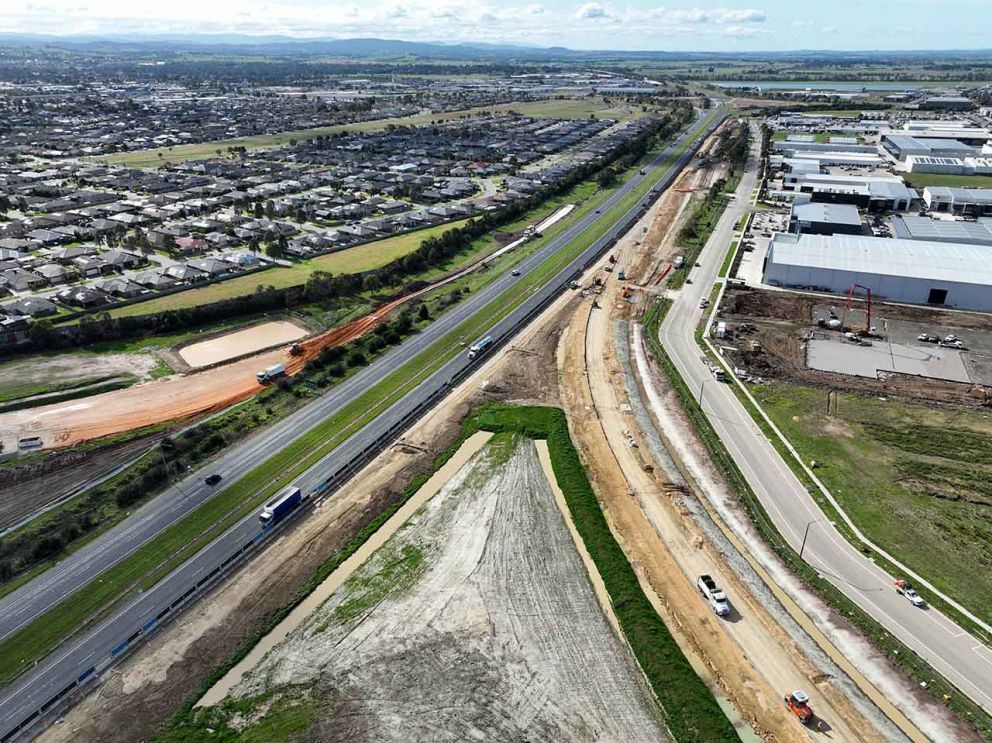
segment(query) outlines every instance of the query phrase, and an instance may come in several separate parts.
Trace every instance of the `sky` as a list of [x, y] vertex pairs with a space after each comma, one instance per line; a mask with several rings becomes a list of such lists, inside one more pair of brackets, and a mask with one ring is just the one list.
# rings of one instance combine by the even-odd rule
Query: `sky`
[[0, 17], [0, 32], [63, 34], [206, 33], [273, 34], [303, 37], [375, 37], [417, 41], [510, 43], [531, 46], [564, 46], [576, 49], [743, 51], [807, 49], [863, 50], [920, 49], [971, 49], [992, 47], [992, 0], [748, 0], [744, 1], [672, 0], [663, 3], [605, 0], [309, 0], [29, 0], [4, 4]]

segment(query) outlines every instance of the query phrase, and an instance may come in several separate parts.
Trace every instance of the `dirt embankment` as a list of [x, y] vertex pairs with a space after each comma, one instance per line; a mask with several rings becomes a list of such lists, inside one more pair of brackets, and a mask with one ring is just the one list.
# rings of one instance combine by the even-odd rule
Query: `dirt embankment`
[[[815, 308], [832, 303], [839, 315], [843, 311], [844, 299], [818, 297], [781, 292], [746, 289], [726, 292], [718, 316], [728, 322], [729, 336], [719, 343], [729, 361], [746, 369], [751, 376], [772, 379], [821, 388], [899, 397], [922, 402], [952, 404], [978, 407], [986, 397], [981, 389], [970, 383], [925, 378], [888, 371], [883, 380], [815, 370], [806, 366], [804, 336], [816, 323]], [[961, 331], [992, 332], [992, 317], [929, 308], [890, 304], [875, 304], [872, 318], [883, 315], [890, 321], [904, 321], [951, 328]], [[863, 301], [852, 304], [852, 311], [863, 317]]]
[[[609, 279], [596, 307], [586, 305], [577, 311], [559, 349], [559, 377], [570, 426], [611, 525], [656, 606], [687, 652], [700, 657], [710, 681], [720, 693], [730, 698], [752, 726], [770, 740], [808, 740], [807, 731], [782, 707], [782, 689], [803, 688], [816, 691], [819, 730], [828, 738], [847, 740], [879, 740], [883, 739], [805, 655], [799, 642], [787, 635], [733, 571], [684, 506], [681, 487], [667, 480], [642, 441], [624, 388], [624, 372], [613, 343], [614, 319], [638, 314], [651, 300], [645, 292]], [[693, 581], [701, 573], [711, 573], [730, 593], [734, 612], [727, 620], [716, 617], [697, 593]], [[650, 248], [629, 239], [618, 245], [619, 262], [631, 267], [633, 277], [648, 286], [655, 259]], [[664, 255], [672, 243], [664, 241], [654, 247]]]
[[535, 322], [504, 352], [482, 366], [475, 375], [385, 453], [379, 456], [314, 515], [279, 539], [231, 579], [186, 612], [119, 666], [112, 669], [93, 693], [65, 715], [65, 724], [49, 728], [41, 740], [62, 741], [145, 740], [155, 734], [167, 717], [199, 687], [210, 672], [226, 662], [239, 646], [262, 628], [269, 614], [290, 600], [301, 583], [389, 503], [395, 501], [411, 478], [428, 469], [436, 456], [459, 434], [461, 420], [470, 408], [487, 398], [530, 404], [559, 404], [555, 350], [575, 295], [566, 295], [542, 322]]
[[322, 740], [349, 741], [469, 740], [529, 741], [664, 740], [667, 735], [634, 661], [604, 618], [531, 441], [503, 438], [473, 458], [339, 589], [264, 659], [231, 694], [249, 706], [259, 699], [275, 706], [308, 697], [318, 706], [307, 732]]

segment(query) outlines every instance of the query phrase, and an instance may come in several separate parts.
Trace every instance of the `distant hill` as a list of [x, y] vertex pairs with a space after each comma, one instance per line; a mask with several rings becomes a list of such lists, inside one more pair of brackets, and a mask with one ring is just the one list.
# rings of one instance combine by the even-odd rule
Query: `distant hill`
[[46, 46], [69, 50], [100, 52], [168, 53], [181, 51], [206, 53], [292, 55], [324, 55], [350, 58], [379, 59], [407, 58], [473, 61], [552, 61], [671, 60], [710, 60], [733, 59], [799, 61], [839, 59], [849, 64], [860, 59], [875, 62], [883, 60], [924, 60], [938, 55], [944, 60], [987, 59], [992, 54], [990, 50], [863, 51], [859, 52], [844, 51], [802, 50], [779, 52], [683, 52], [617, 50], [611, 51], [575, 50], [563, 47], [545, 47], [475, 42], [455, 43], [427, 42], [372, 38], [303, 38], [275, 35], [258, 36], [239, 34], [193, 34], [47, 35], [0, 33], [0, 46]]

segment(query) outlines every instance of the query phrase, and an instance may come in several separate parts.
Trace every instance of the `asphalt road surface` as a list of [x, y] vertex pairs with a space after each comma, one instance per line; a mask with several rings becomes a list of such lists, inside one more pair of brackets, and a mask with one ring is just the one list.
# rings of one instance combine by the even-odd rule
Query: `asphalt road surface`
[[[601, 220], [608, 210], [645, 178], [665, 188], [681, 170], [705, 135], [688, 143], [689, 130], [644, 167], [645, 175], [635, 175], [601, 206], [519, 264], [519, 278], [506, 273], [458, 305], [422, 331], [286, 419], [234, 447], [204, 471], [192, 474], [111, 530], [26, 585], [0, 600], [0, 639], [18, 630], [140, 547], [176, 521], [335, 412], [394, 369], [408, 361], [484, 307], [514, 283], [529, 280], [529, 274], [545, 260]], [[220, 574], [242, 548], [261, 537], [257, 518], [254, 513], [242, 520], [156, 585], [135, 598], [83, 636], [69, 642], [21, 676], [0, 698], [0, 741], [39, 716], [41, 709], [82, 680], [92, 680], [142, 634], [168, 618], [170, 607], [177, 607], [203, 582]], [[296, 481], [306, 493], [353, 460], [470, 365], [467, 354], [459, 354], [318, 462]], [[557, 295], [589, 260], [600, 254], [655, 197], [649, 193], [613, 224], [605, 235], [543, 287], [536, 287], [524, 303], [489, 331], [494, 337], [509, 336], [526, 322], [528, 315]], [[214, 471], [225, 477], [217, 489], [204, 484], [203, 476]], [[688, 151], [668, 167], [664, 165], [675, 147], [689, 143]]]
[[894, 591], [894, 578], [853, 547], [835, 528], [739, 401], [729, 385], [717, 382], [707, 367], [693, 334], [704, 311], [698, 307], [700, 299], [709, 295], [733, 235], [733, 227], [748, 210], [747, 200], [755, 183], [755, 173], [752, 167], [743, 178], [735, 200], [726, 210], [690, 277], [694, 283], [686, 285], [676, 298], [660, 328], [660, 339], [689, 388], [701, 399], [708, 418], [782, 536], [799, 552], [807, 526], [811, 525], [803, 554], [805, 560], [878, 622], [987, 711], [992, 711], [992, 651], [937, 610], [916, 608]]

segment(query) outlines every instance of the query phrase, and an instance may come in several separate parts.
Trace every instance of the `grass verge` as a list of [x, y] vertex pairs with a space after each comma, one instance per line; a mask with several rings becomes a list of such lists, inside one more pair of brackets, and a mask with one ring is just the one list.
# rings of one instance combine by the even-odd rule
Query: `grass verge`
[[714, 429], [659, 340], [659, 327], [672, 302], [662, 298], [645, 316], [643, 323], [650, 350], [677, 396], [686, 415], [708, 452], [713, 463], [736, 494], [755, 526], [766, 542], [795, 574], [872, 642], [875, 647], [916, 682], [926, 684], [925, 688], [938, 702], [943, 703], [971, 725], [986, 740], [992, 741], [992, 717], [938, 673], [912, 650], [895, 637], [833, 585], [801, 559], [795, 551], [781, 536]]

